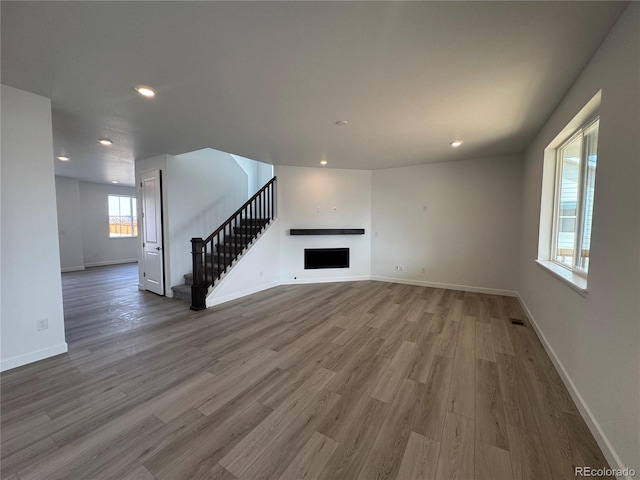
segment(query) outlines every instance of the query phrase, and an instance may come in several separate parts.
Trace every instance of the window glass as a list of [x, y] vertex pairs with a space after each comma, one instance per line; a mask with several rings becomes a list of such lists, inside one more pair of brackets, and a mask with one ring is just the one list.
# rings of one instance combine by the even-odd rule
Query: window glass
[[137, 205], [135, 197], [116, 195], [108, 195], [108, 202], [109, 226], [109, 235], [111, 238], [126, 237], [136, 237], [138, 233], [137, 230]]
[[599, 120], [596, 120], [582, 128], [558, 150], [554, 221], [553, 228], [553, 260], [581, 275], [585, 276], [589, 266], [595, 184]]
[[582, 141], [582, 137], [580, 136], [561, 149], [559, 158], [560, 164], [558, 192], [560, 206], [556, 231], [556, 261], [571, 266], [573, 262], [575, 250], [576, 221], [576, 206], [578, 202], [578, 193], [580, 169], [580, 156]]
[[597, 150], [599, 121], [597, 121], [585, 130], [585, 142], [586, 172], [584, 186], [584, 208], [582, 221], [581, 248], [579, 262], [579, 267], [588, 272], [590, 252], [591, 237], [593, 210], [595, 187], [595, 178], [597, 159]]

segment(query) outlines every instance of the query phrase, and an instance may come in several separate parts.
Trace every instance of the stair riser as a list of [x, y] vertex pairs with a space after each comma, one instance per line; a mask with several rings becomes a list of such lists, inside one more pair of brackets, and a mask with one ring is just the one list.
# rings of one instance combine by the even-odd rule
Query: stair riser
[[[206, 264], [207, 275], [208, 273], [209, 275], [213, 267], [213, 272], [214, 276], [218, 276], [218, 272], [222, 270], [218, 264], [217, 262], [212, 264], [209, 260]], [[183, 275], [183, 277], [186, 285], [193, 285], [193, 275], [194, 274], [191, 273]], [[227, 268], [229, 268], [229, 265], [227, 265]]]
[[269, 223], [270, 219], [256, 219], [250, 220], [246, 219], [242, 219], [239, 224], [243, 226], [252, 225], [258, 225], [263, 226]]
[[[216, 276], [217, 276], [220, 271], [222, 271], [222, 269], [217, 267], [214, 267], [213, 270], [213, 275]], [[211, 265], [207, 265], [207, 274], [210, 275], [212, 271]]]
[[227, 260], [227, 263], [229, 263], [229, 258], [233, 257], [233, 253], [229, 252], [220, 251], [219, 254], [216, 252], [212, 254], [207, 254], [206, 257], [207, 262], [211, 262], [212, 258], [216, 264], [219, 256], [220, 262], [221, 264], [226, 256]]
[[240, 253], [245, 249], [247, 245], [245, 244], [224, 244], [222, 245], [218, 245], [216, 246], [216, 250], [227, 253]]
[[233, 234], [229, 236], [225, 236], [220, 243], [215, 244], [218, 245], [224, 245], [233, 244], [242, 245], [246, 245], [252, 242], [255, 236], [244, 235], [240, 235], [234, 236]]
[[249, 233], [242, 233], [238, 232], [236, 235], [236, 233], [226, 234], [222, 236], [220, 244], [230, 244], [234, 243], [246, 245], [246, 244], [251, 243], [255, 236]]
[[191, 302], [191, 288], [182, 288], [185, 286], [179, 286], [177, 287], [173, 287], [172, 289], [174, 298], [180, 299], [180, 300], [188, 302]]
[[247, 226], [240, 226], [242, 227], [237, 227], [233, 229], [234, 233], [236, 233], [240, 235], [245, 235], [251, 237], [254, 233], [257, 234], [261, 232], [264, 228], [263, 226], [261, 227], [252, 228]]

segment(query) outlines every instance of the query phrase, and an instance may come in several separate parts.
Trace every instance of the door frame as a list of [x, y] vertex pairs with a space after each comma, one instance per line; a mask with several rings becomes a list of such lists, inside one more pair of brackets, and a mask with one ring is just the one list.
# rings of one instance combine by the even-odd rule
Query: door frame
[[142, 196], [142, 179], [147, 173], [157, 170], [159, 174], [160, 208], [160, 226], [162, 242], [162, 264], [163, 296], [172, 296], [167, 294], [168, 289], [167, 286], [167, 272], [169, 257], [168, 239], [166, 235], [165, 220], [165, 197], [163, 175], [163, 169], [159, 167], [146, 169], [138, 173], [136, 181], [136, 185], [138, 200], [138, 228], [140, 233], [139, 238], [139, 282], [138, 286], [139, 290], [146, 290], [144, 279], [145, 266], [144, 237], [143, 199]]

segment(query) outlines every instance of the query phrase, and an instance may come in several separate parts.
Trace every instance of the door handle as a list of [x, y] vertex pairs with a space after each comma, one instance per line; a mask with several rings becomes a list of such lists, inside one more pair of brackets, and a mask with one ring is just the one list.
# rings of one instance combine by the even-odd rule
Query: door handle
[[162, 249], [160, 247], [156, 247], [156, 250], [160, 251]]

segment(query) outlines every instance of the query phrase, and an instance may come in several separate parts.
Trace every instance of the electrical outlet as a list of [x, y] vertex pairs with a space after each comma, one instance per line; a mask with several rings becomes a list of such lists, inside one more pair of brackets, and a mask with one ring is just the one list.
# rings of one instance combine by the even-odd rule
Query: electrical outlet
[[377, 232], [374, 232], [375, 239], [376, 238], [378, 238], [379, 234], [380, 233], [376, 231]]
[[48, 329], [48, 318], [44, 318], [36, 320], [37, 331], [42, 330]]
[[260, 271], [259, 273], [260, 277], [263, 277], [263, 271]]
[[316, 213], [320, 213], [320, 208], [319, 205], [316, 209]]
[[333, 213], [337, 213], [337, 207], [333, 207]]
[[426, 273], [426, 268], [422, 268], [421, 271], [422, 273]]
[[427, 210], [427, 206], [425, 205], [423, 205], [423, 212], [426, 212]]
[[397, 265], [395, 265], [395, 271], [399, 271], [399, 266]]
[[399, 266], [399, 271], [403, 271], [403, 266]]

